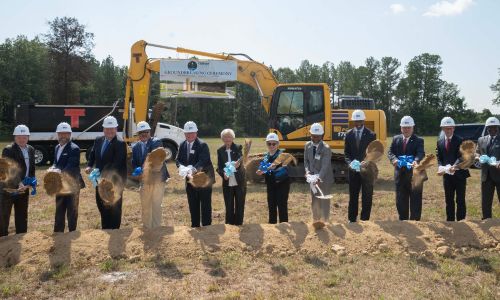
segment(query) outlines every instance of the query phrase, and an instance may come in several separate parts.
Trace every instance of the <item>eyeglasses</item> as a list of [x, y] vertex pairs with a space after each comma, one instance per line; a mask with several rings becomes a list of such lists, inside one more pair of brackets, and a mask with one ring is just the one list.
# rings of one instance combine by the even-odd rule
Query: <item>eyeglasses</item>
[[138, 133], [141, 135], [144, 134], [148, 134], [151, 132], [149, 131], [142, 131]]
[[275, 146], [278, 144], [276, 143], [267, 143], [267, 146]]

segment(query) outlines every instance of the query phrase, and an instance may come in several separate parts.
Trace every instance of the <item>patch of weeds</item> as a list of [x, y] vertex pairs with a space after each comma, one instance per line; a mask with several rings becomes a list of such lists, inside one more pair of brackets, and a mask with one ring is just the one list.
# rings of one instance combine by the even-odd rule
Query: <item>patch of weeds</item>
[[243, 269], [247, 267], [247, 262], [241, 254], [235, 251], [230, 251], [228, 252], [224, 252], [221, 256], [221, 261], [224, 266], [228, 268], [235, 269]]
[[168, 259], [163, 259], [159, 256], [154, 262], [154, 264], [160, 275], [163, 276], [175, 279], [179, 279], [183, 278], [183, 274], [178, 268], [176, 264], [172, 261]]
[[489, 286], [481, 284], [482, 283], [476, 283], [478, 284], [474, 285], [475, 293], [476, 294], [478, 299], [482, 299], [487, 300], [491, 299], [492, 300], [497, 299], [495, 293]]
[[304, 262], [305, 262], [319, 268], [324, 268], [328, 266], [327, 262], [326, 262], [317, 256], [306, 255], [304, 258]]
[[100, 270], [105, 273], [117, 271], [121, 268], [121, 261], [119, 260], [112, 259], [108, 259], [106, 260], [100, 264]]
[[467, 265], [462, 264], [461, 262], [450, 259], [443, 259], [439, 264], [440, 268], [439, 269], [439, 273], [449, 282], [457, 285], [461, 279], [465, 276], [471, 276], [474, 272], [474, 268]]
[[51, 267], [40, 275], [40, 281], [58, 280], [62, 279], [70, 275], [71, 275], [70, 269], [68, 265], [64, 264], [58, 264]]
[[325, 279], [323, 283], [325, 286], [330, 288], [338, 286], [341, 282], [342, 280], [342, 276], [336, 272], [334, 272], [329, 274], [327, 279]]
[[497, 283], [500, 283], [500, 256], [496, 254], [482, 254], [470, 257], [462, 259], [462, 262], [475, 268], [483, 272], [490, 273], [494, 275]]
[[273, 273], [281, 276], [287, 276], [289, 273], [288, 269], [282, 264], [276, 264], [271, 266], [271, 269]]
[[207, 292], [211, 293], [215, 293], [219, 291], [220, 291], [220, 287], [217, 283], [214, 283], [210, 284], [207, 288]]
[[7, 298], [12, 297], [18, 294], [21, 290], [21, 286], [16, 284], [11, 284], [5, 283], [1, 285], [0, 286], [0, 294], [2, 298]]
[[233, 291], [231, 292], [224, 297], [224, 299], [229, 300], [234, 300], [241, 299], [241, 293], [238, 291]]
[[208, 268], [208, 274], [215, 277], [225, 277], [226, 273], [222, 267], [222, 261], [216, 258], [212, 258], [206, 257], [203, 262], [204, 266]]
[[438, 266], [436, 263], [431, 260], [427, 258], [422, 256], [417, 256], [419, 257], [411, 257], [410, 260], [413, 263], [419, 266], [421, 266], [427, 268], [431, 270], [437, 270]]

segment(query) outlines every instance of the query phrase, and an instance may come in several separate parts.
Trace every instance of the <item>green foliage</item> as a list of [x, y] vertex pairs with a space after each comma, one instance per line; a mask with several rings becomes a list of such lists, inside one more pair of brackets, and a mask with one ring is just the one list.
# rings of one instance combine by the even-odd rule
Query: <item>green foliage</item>
[[[500, 105], [500, 78], [499, 78], [496, 83], [491, 85], [490, 87], [493, 92], [495, 92], [495, 96], [493, 100], [492, 99], [492, 103], [496, 105]], [[500, 76], [500, 67], [498, 70]]]

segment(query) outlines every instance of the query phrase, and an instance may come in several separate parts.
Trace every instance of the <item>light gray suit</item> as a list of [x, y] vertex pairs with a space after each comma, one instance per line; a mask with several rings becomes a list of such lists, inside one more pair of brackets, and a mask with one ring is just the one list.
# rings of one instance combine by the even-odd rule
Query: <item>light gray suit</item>
[[[500, 202], [500, 169], [495, 166], [491, 166], [487, 164], [483, 164], [481, 167], [481, 173], [482, 215], [482, 219], [492, 218], [492, 208], [494, 193], [496, 188], [498, 198]], [[483, 137], [479, 138], [476, 151], [477, 155], [487, 155], [490, 157], [495, 157], [500, 162], [500, 135], [497, 135], [493, 142], [489, 142], [494, 138], [490, 135], [488, 135]]]
[[[310, 141], [305, 145], [304, 154], [304, 165], [306, 174], [319, 175], [320, 181], [319, 186], [325, 195], [330, 194], [332, 183], [333, 185], [333, 172], [331, 162], [332, 153], [330, 147], [322, 141], [318, 145], [316, 151], [316, 155], [314, 155], [313, 143]], [[312, 206], [313, 220], [316, 221], [321, 220], [326, 222], [329, 220], [330, 210], [330, 199], [318, 199], [311, 191], [312, 199]]]

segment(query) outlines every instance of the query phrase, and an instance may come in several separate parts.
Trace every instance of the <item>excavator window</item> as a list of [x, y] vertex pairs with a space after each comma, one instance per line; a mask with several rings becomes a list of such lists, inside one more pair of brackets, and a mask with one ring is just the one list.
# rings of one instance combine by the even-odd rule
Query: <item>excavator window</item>
[[304, 126], [304, 95], [303, 91], [299, 90], [297, 91], [293, 90], [291, 91], [282, 91], [279, 96], [278, 102], [277, 113], [278, 128], [282, 134], [286, 135], [298, 129], [299, 128]]

